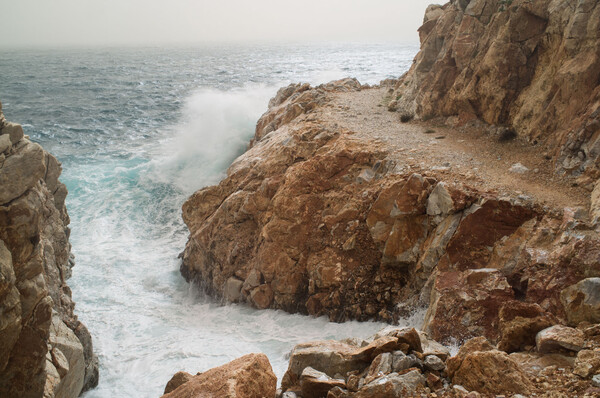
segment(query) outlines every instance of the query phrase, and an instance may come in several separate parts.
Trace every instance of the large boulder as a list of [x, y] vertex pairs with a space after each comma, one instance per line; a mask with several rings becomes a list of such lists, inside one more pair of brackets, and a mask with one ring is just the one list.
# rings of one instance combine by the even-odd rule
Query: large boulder
[[451, 358], [448, 362], [448, 374], [453, 383], [484, 394], [499, 394], [514, 393], [529, 394], [533, 387], [532, 383], [517, 363], [504, 352], [496, 350], [484, 339], [477, 338], [471, 340], [461, 347], [456, 357]]
[[296, 345], [291, 353], [288, 368], [282, 380], [282, 388], [284, 391], [294, 386], [300, 386], [301, 375], [306, 368], [313, 368], [314, 370], [326, 373], [329, 377], [333, 377], [339, 374], [344, 376], [348, 373], [356, 370], [362, 371], [369, 365], [372, 354], [377, 346], [366, 347], [362, 349], [356, 346], [345, 343], [332, 340], [326, 341], [318, 341]]
[[161, 397], [165, 398], [254, 398], [275, 397], [277, 379], [266, 356], [262, 354], [249, 354], [223, 365], [191, 377], [188, 381]]
[[536, 336], [536, 345], [538, 352], [544, 353], [555, 352], [561, 350], [566, 350], [578, 352], [583, 349], [585, 341], [584, 333], [581, 330], [561, 325], [557, 325], [541, 330]]
[[498, 342], [498, 349], [509, 353], [535, 346], [535, 339], [538, 332], [555, 324], [556, 321], [552, 315], [546, 314], [538, 304], [532, 304], [515, 301], [511, 301], [503, 305], [500, 310], [499, 317], [500, 338]]
[[570, 324], [576, 325], [581, 322], [600, 323], [600, 277], [594, 278], [586, 278], [573, 285], [568, 287], [561, 292], [561, 300], [565, 308], [568, 320]]

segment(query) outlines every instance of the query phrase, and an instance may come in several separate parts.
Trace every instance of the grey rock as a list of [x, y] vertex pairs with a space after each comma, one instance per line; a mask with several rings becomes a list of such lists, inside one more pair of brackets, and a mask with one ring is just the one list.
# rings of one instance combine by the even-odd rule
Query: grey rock
[[54, 389], [54, 395], [57, 397], [78, 397], [82, 390], [84, 384], [85, 372], [85, 367], [84, 350], [80, 341], [70, 328], [69, 329], [55, 312], [53, 315], [50, 330], [49, 343], [51, 347], [52, 358], [52, 362], [61, 377], [60, 382]]
[[374, 359], [369, 368], [366, 378], [368, 382], [386, 374], [392, 373], [393, 356], [390, 352], [380, 354]]
[[579, 351], [583, 349], [584, 343], [584, 333], [580, 330], [560, 325], [555, 325], [539, 332], [536, 336], [536, 345], [538, 352], [543, 353], [555, 352], [561, 349], [565, 349], [573, 351]]
[[560, 295], [561, 301], [565, 309], [569, 323], [575, 325], [581, 322], [586, 321], [592, 323], [600, 323], [600, 278], [587, 278], [563, 290]]
[[454, 204], [450, 194], [445, 183], [441, 182], [438, 183], [429, 196], [427, 203], [427, 214], [433, 216], [444, 216], [448, 214], [452, 211]]
[[282, 379], [281, 386], [284, 391], [295, 385], [298, 385], [302, 373], [305, 368], [310, 367], [325, 373], [330, 376], [337, 374], [343, 375], [355, 370], [360, 372], [367, 368], [369, 362], [365, 362], [365, 355], [355, 346], [332, 340], [316, 341], [297, 345], [291, 353], [287, 372]]
[[424, 386], [426, 381], [425, 377], [417, 370], [414, 370], [400, 376], [398, 373], [392, 373], [381, 377], [363, 386], [355, 395], [356, 398], [386, 396], [390, 396], [389, 393], [393, 390], [394, 395], [399, 397], [410, 396], [414, 393], [419, 386]]
[[599, 387], [600, 389], [600, 374], [597, 374], [592, 377], [592, 383], [595, 387]]
[[226, 282], [224, 293], [224, 298], [229, 302], [238, 302], [241, 296], [241, 290], [244, 282], [234, 277], [230, 277]]
[[413, 354], [409, 355], [404, 354], [402, 351], [396, 351], [392, 353], [393, 358], [392, 361], [392, 372], [398, 372], [414, 367], [422, 368], [423, 365], [421, 361], [417, 358]]
[[325, 397], [329, 391], [335, 387], [346, 388], [345, 380], [335, 379], [330, 377], [326, 374], [307, 366], [303, 371], [301, 375], [300, 382], [303, 398], [316, 398]]
[[509, 172], [520, 174], [523, 174], [528, 172], [529, 170], [528, 168], [520, 163], [515, 163], [509, 168]]
[[423, 366], [428, 369], [432, 370], [439, 371], [443, 370], [445, 367], [445, 363], [438, 356], [434, 355], [429, 355], [424, 359], [423, 364]]

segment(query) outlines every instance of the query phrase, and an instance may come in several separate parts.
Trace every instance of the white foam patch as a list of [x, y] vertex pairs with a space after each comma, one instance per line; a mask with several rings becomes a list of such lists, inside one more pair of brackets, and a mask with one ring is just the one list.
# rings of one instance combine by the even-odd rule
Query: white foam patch
[[202, 89], [194, 93], [185, 101], [180, 122], [169, 131], [153, 155], [153, 168], [150, 177], [155, 181], [172, 184], [184, 193], [189, 194], [206, 185], [215, 184], [224, 176], [224, 172], [235, 157], [243, 152], [254, 133], [255, 125], [261, 114], [265, 112], [268, 101], [277, 91], [277, 87], [271, 87], [252, 85], [237, 90], [225, 91], [214, 89]]

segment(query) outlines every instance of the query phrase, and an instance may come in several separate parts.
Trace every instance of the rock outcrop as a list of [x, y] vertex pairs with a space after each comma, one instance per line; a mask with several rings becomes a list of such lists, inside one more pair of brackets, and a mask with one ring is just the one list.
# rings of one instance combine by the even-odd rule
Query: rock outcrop
[[192, 376], [179, 371], [169, 383], [177, 388], [171, 389], [167, 386], [170, 391], [161, 397], [166, 398], [262, 398], [275, 396], [277, 379], [273, 372], [267, 357], [263, 354], [249, 354], [223, 365]]
[[[244, 397], [307, 398], [345, 398], [456, 397], [528, 396], [547, 397], [580, 396], [589, 397], [596, 396], [600, 390], [594, 384], [594, 377], [600, 369], [600, 330], [597, 325], [592, 327], [582, 327], [576, 331], [584, 337], [582, 344], [588, 348], [579, 351], [576, 358], [562, 351], [562, 347], [552, 344], [539, 353], [536, 349], [509, 354], [499, 349], [482, 336], [466, 341], [455, 356], [450, 357], [450, 352], [427, 335], [412, 328], [389, 326], [365, 340], [353, 338], [341, 341], [329, 340], [304, 343], [295, 347], [290, 354], [289, 367], [281, 382], [281, 388], [275, 392], [276, 379], [264, 354], [250, 354], [222, 366], [194, 375], [184, 372], [177, 372], [166, 386], [164, 398]], [[559, 333], [540, 332], [540, 336], [553, 334], [555, 342], [564, 340]]]
[[61, 172], [61, 164], [39, 145], [31, 142], [18, 124], [7, 122], [2, 115], [0, 106], [0, 338], [0, 395], [10, 397], [77, 397], [83, 391], [95, 386], [98, 381], [98, 364], [92, 349], [91, 335], [73, 313], [74, 305], [67, 282], [74, 264], [70, 253], [69, 232], [69, 218], [65, 207], [66, 187], [58, 179]]
[[[213, 295], [232, 302], [245, 302], [258, 308], [274, 308], [314, 315], [328, 315], [333, 321], [378, 319], [391, 322], [406, 314], [406, 308], [428, 307], [424, 328], [436, 341], [484, 336], [496, 343], [504, 335], [523, 335], [518, 347], [531, 344], [535, 335], [551, 318], [569, 322], [563, 302], [567, 294], [562, 292], [584, 279], [600, 277], [600, 239], [585, 211], [567, 208], [552, 209], [517, 195], [508, 196], [469, 185], [461, 177], [424, 168], [418, 172], [403, 166], [387, 147], [328, 121], [326, 112], [333, 95], [369, 90], [350, 79], [315, 88], [304, 85], [293, 85], [281, 90], [271, 102], [271, 109], [260, 119], [251, 147], [233, 163], [222, 183], [198, 191], [183, 205], [183, 217], [191, 232], [184, 252], [181, 273]], [[501, 322], [500, 313], [502, 305], [520, 310]], [[534, 314], [520, 303], [539, 306]], [[582, 312], [596, 307], [582, 306]]]
[[430, 6], [419, 30], [421, 49], [408, 73], [399, 80], [391, 107], [409, 118], [453, 117], [457, 123], [464, 123], [477, 118], [491, 125], [502, 126], [535, 144], [544, 145], [549, 155], [553, 157], [557, 170], [577, 175], [585, 172], [593, 179], [599, 178], [600, 133], [600, 1], [586, 0], [575, 2], [560, 0], [453, 0], [443, 6]]

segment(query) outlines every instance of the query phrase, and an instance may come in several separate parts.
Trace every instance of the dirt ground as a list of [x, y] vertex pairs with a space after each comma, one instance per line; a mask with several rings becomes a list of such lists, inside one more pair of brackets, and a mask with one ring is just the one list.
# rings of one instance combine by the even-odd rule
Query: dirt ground
[[[460, 181], [477, 189], [495, 192], [501, 195], [522, 195], [524, 199], [557, 209], [578, 207], [589, 208], [589, 192], [575, 184], [575, 180], [567, 176], [560, 176], [555, 173], [552, 161], [547, 159], [542, 148], [516, 139], [503, 142], [482, 128], [450, 128], [434, 121], [401, 123], [399, 113], [388, 111], [385, 105], [386, 88], [372, 88], [355, 92], [335, 93], [330, 103], [321, 109], [322, 119], [353, 131], [357, 140], [381, 142], [390, 150], [390, 158], [396, 162], [397, 167], [422, 172], [442, 178]], [[511, 172], [511, 167], [519, 162], [529, 170], [523, 173]]]

